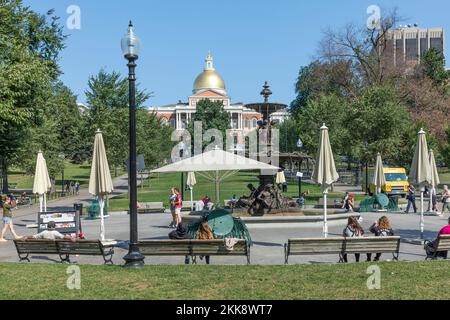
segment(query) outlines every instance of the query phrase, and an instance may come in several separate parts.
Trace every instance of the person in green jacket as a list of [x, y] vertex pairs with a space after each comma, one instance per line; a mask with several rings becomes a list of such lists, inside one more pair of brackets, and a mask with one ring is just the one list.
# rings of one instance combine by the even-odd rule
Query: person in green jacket
[[16, 240], [21, 238], [16, 233], [14, 229], [12, 218], [12, 209], [16, 206], [16, 202], [9, 196], [5, 196], [7, 197], [2, 197], [3, 207], [3, 228], [1, 232], [0, 238], [0, 242], [5, 242], [8, 240], [4, 239], [5, 232], [9, 229]]

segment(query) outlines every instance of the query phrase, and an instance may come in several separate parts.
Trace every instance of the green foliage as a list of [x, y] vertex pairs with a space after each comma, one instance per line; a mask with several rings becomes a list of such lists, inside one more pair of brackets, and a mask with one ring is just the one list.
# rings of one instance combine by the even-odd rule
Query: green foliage
[[442, 155], [447, 167], [450, 167], [450, 125], [449, 125], [446, 130], [447, 141], [445, 145], [443, 146], [442, 147]]
[[[226, 132], [230, 127], [231, 116], [228, 112], [224, 110], [223, 102], [219, 101], [212, 101], [208, 99], [202, 99], [197, 103], [196, 112], [192, 117], [192, 119], [188, 126], [188, 130], [191, 135], [193, 142], [194, 134], [194, 126], [195, 122], [202, 122], [202, 135], [210, 129], [217, 129], [222, 133], [222, 137], [225, 138], [226, 136]], [[214, 141], [203, 141], [203, 147], [208, 145]]]
[[397, 94], [395, 90], [389, 87], [370, 87], [363, 90], [362, 94], [351, 103], [349, 112], [345, 116], [344, 121], [349, 132], [351, 132], [351, 138], [350, 142], [353, 150], [359, 158], [365, 161], [370, 161], [374, 159], [379, 151], [385, 160], [390, 160], [399, 161], [407, 156], [409, 150], [409, 146], [413, 144], [414, 139], [405, 145], [404, 136], [411, 124], [406, 108]]
[[424, 74], [426, 74], [429, 78], [433, 80], [436, 86], [440, 86], [445, 83], [450, 77], [449, 73], [445, 67], [446, 63], [445, 62], [445, 57], [443, 53], [439, 51], [434, 48], [430, 48], [422, 57], [421, 66], [422, 66]]
[[[320, 133], [320, 127], [325, 123], [329, 130], [330, 142], [335, 153], [343, 155], [349, 155], [350, 145], [354, 145], [349, 139], [347, 127], [344, 121], [348, 111], [348, 105], [345, 100], [335, 95], [322, 95], [314, 99], [309, 101], [307, 105], [300, 110], [293, 119], [297, 125], [297, 129], [303, 142], [303, 149], [307, 154], [316, 155]], [[295, 126], [295, 125], [288, 123], [289, 126]], [[297, 134], [294, 138], [298, 139]]]

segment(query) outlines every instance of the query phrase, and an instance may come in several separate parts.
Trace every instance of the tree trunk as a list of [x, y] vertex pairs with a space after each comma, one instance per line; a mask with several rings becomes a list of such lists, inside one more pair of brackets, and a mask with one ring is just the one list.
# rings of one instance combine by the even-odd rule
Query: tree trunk
[[1, 162], [2, 184], [3, 183], [2, 187], [2, 191], [5, 195], [6, 194], [9, 192], [8, 177], [8, 170], [7, 166], [6, 159], [3, 158]]

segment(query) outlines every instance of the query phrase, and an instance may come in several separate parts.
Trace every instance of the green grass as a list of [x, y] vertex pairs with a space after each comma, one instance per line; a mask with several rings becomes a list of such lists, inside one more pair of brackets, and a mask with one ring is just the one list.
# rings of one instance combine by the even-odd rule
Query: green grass
[[[166, 174], [155, 174], [145, 181], [143, 189], [138, 188], [138, 202], [164, 202], [167, 207], [169, 204], [168, 198], [171, 187], [180, 187], [181, 181], [181, 174], [177, 173], [170, 173]], [[235, 193], [237, 197], [244, 195], [249, 195], [249, 191], [246, 186], [250, 183], [256, 186], [258, 185], [258, 173], [242, 171], [232, 176], [231, 176], [221, 183], [220, 193], [221, 205], [223, 205], [223, 200], [230, 199]], [[193, 189], [193, 200], [199, 200], [207, 195], [214, 201], [215, 194], [214, 183], [197, 174], [196, 177], [197, 183]], [[307, 204], [316, 204], [318, 199], [322, 197], [319, 186], [310, 184], [302, 183], [302, 191], [309, 191], [310, 194], [307, 198]], [[124, 194], [110, 200], [110, 210], [116, 211], [127, 210], [128, 206], [128, 194]], [[297, 179], [288, 179], [288, 192], [283, 195], [290, 197], [298, 197], [298, 184]], [[341, 198], [344, 196], [339, 193], [330, 193], [329, 198]], [[190, 200], [190, 191], [184, 191], [184, 200]], [[363, 197], [357, 195], [357, 200], [361, 200]]]
[[244, 266], [168, 265], [148, 266], [139, 270], [128, 270], [118, 266], [103, 266], [81, 265], [81, 290], [67, 290], [67, 265], [55, 264], [20, 264], [6, 263], [0, 264], [0, 299], [82, 299], [86, 300], [101, 299], [153, 299], [157, 300], [214, 299], [349, 299], [357, 300], [366, 299], [450, 299], [450, 264], [447, 260], [439, 262], [397, 262], [379, 263], [381, 274], [381, 290], [368, 290], [366, 283], [369, 275], [366, 273], [369, 263], [272, 266]]
[[[68, 162], [66, 161], [64, 171], [64, 181], [77, 181], [83, 186], [87, 186], [89, 182], [90, 172], [91, 168], [90, 164], [85, 164], [81, 165]], [[30, 175], [25, 174], [18, 169], [13, 168], [11, 173], [8, 176], [9, 183], [18, 185], [14, 189], [32, 189], [33, 185], [34, 177]], [[62, 172], [56, 176], [56, 182], [57, 190], [61, 190]], [[123, 169], [118, 171], [118, 176], [124, 173]], [[111, 169], [111, 175], [113, 176], [115, 170]]]

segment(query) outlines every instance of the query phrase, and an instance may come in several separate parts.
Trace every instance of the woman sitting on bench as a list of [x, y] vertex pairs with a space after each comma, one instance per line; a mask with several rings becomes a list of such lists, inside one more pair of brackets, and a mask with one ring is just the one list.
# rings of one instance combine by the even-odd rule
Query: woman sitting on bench
[[[436, 244], [437, 246], [439, 236], [442, 235], [449, 235], [450, 233], [450, 216], [448, 220], [448, 225], [442, 228], [439, 233], [437, 237], [434, 241], [429, 241], [425, 242], [424, 248], [427, 256], [427, 258], [434, 256], [435, 252]], [[447, 259], [447, 251], [442, 251], [437, 254], [438, 257], [443, 257], [441, 258]]]
[[[214, 236], [212, 231], [207, 221], [205, 221], [200, 224], [198, 229], [196, 233], [196, 239], [201, 240], [214, 240]], [[205, 256], [205, 258], [206, 264], [210, 264], [210, 256]], [[204, 256], [200, 256], [200, 259], [204, 258], [202, 257]]]

